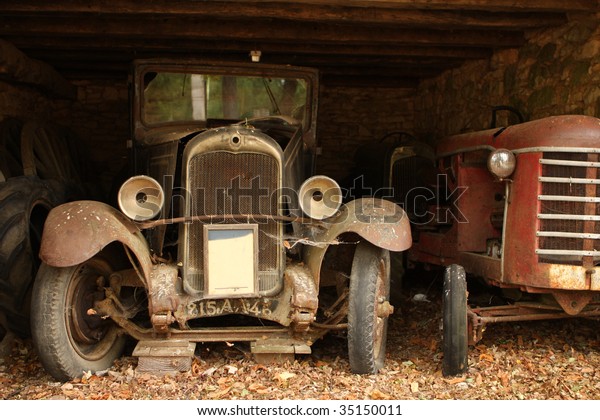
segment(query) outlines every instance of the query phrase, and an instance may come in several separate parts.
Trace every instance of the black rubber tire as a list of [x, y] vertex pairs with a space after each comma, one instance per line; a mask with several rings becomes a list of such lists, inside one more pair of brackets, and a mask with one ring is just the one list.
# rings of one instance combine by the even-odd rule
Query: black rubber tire
[[390, 287], [390, 257], [389, 252], [363, 240], [357, 247], [353, 259], [350, 280], [348, 317], [348, 350], [351, 370], [355, 373], [364, 374], [376, 373], [383, 367], [385, 358], [388, 321], [388, 315], [378, 316], [377, 312], [381, 305], [389, 305]]
[[404, 300], [403, 291], [403, 283], [405, 272], [405, 252], [390, 252], [390, 302], [399, 310], [401, 305]]
[[80, 377], [87, 371], [96, 372], [110, 368], [115, 360], [122, 354], [126, 339], [113, 321], [88, 313], [93, 306], [93, 302], [104, 298], [104, 286], [97, 281], [101, 276], [107, 281], [112, 269], [109, 263], [98, 255], [85, 262], [74, 267], [58, 268], [42, 264], [39, 271], [33, 288], [31, 317], [33, 342], [43, 366], [56, 380], [65, 381]]
[[36, 177], [28, 177], [22, 176], [8, 179], [0, 184], [0, 322], [7, 329], [22, 337], [26, 337], [30, 335], [29, 320], [29, 308], [31, 289], [40, 262], [38, 256], [43, 226], [46, 217], [51, 208], [62, 202], [64, 197], [59, 191], [55, 183], [43, 181]]
[[443, 336], [443, 351], [442, 374], [445, 376], [454, 376], [466, 372], [468, 365], [468, 331], [467, 308], [467, 287], [465, 270], [462, 266], [454, 264], [446, 267], [443, 288], [443, 312], [442, 316]]

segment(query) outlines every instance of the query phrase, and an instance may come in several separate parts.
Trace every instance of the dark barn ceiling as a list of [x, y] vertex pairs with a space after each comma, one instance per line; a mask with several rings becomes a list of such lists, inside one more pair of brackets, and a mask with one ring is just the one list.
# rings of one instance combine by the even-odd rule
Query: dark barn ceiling
[[30, 57], [47, 62], [69, 79], [109, 78], [120, 79], [126, 77], [131, 59], [152, 57], [192, 57], [210, 60], [250, 60], [250, 50], [261, 50], [261, 62], [298, 65], [320, 68], [326, 84], [415, 87], [420, 79], [432, 77], [447, 69], [457, 67], [467, 60], [489, 57], [494, 50], [524, 45], [528, 31], [562, 25], [570, 18], [598, 10], [598, 0], [457, 0], [269, 1], [97, 0], [93, 1], [73, 0], [0, 0], [0, 38], [10, 42]]

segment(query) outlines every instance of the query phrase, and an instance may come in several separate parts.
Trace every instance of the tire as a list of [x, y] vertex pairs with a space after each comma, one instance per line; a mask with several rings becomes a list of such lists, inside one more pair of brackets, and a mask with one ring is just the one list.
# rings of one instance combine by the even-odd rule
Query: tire
[[353, 259], [350, 280], [348, 319], [348, 350], [351, 370], [355, 373], [364, 374], [376, 373], [383, 367], [385, 357], [389, 311], [390, 279], [390, 258], [389, 251], [377, 247], [363, 240], [357, 247]]
[[405, 272], [405, 252], [390, 252], [390, 302], [399, 309], [404, 299], [403, 292], [403, 283]]
[[444, 279], [443, 292], [443, 312], [442, 316], [443, 336], [443, 351], [442, 374], [445, 376], [454, 376], [466, 372], [468, 365], [468, 332], [467, 309], [467, 287], [465, 271], [462, 266], [454, 264], [446, 267]]
[[40, 263], [38, 255], [43, 226], [47, 215], [51, 208], [63, 201], [63, 197], [53, 183], [41, 180], [36, 177], [21, 177], [9, 178], [6, 182], [0, 183], [0, 319], [5, 329], [9, 330], [22, 337], [30, 336], [29, 319], [29, 312], [31, 288]]
[[126, 339], [112, 320], [88, 313], [96, 301], [104, 298], [104, 284], [112, 270], [110, 264], [103, 258], [96, 256], [76, 266], [63, 268], [57, 268], [42, 264], [33, 287], [31, 317], [33, 342], [43, 366], [56, 380], [65, 381], [80, 377], [87, 371], [96, 372], [110, 368], [115, 360], [122, 354]]

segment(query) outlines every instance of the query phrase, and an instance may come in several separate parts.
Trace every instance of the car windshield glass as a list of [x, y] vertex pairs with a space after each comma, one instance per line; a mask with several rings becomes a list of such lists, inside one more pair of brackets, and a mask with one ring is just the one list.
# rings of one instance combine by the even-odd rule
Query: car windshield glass
[[251, 118], [275, 115], [289, 116], [301, 121], [303, 120], [307, 98], [307, 84], [305, 79], [245, 76], [229, 76], [209, 74], [198, 74], [167, 72], [148, 72], [144, 74], [143, 109], [142, 116], [146, 124], [151, 125], [173, 122], [196, 121], [204, 121], [211, 119], [242, 120]]

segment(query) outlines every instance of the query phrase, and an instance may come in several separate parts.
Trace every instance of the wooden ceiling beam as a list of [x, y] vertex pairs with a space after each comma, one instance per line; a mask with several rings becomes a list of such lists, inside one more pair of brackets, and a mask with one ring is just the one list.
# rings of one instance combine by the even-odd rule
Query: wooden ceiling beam
[[330, 57], [334, 61], [338, 55], [371, 56], [386, 56], [395, 58], [406, 57], [477, 59], [487, 58], [492, 54], [492, 49], [481, 47], [442, 47], [402, 45], [359, 44], [326, 44], [259, 42], [206, 40], [202, 42], [190, 40], [155, 40], [148, 42], [144, 40], [127, 38], [73, 37], [59, 36], [55, 37], [19, 36], [10, 40], [21, 49], [30, 51], [44, 49], [50, 52], [59, 51], [79, 51], [83, 56], [105, 51], [125, 52], [133, 57], [138, 52], [144, 51], [150, 54], [159, 54], [171, 52], [191, 54], [197, 54], [221, 52], [236, 52], [248, 54], [250, 50], [261, 50], [266, 57], [270, 54], [324, 55]]
[[351, 76], [329, 75], [326, 74], [321, 77], [321, 84], [330, 87], [364, 87], [373, 88], [416, 89], [419, 83], [419, 78], [414, 78], [404, 77], [404, 78], [389, 76], [380, 76], [375, 78], [370, 76]]
[[[414, 10], [414, 9], [431, 10], [465, 10], [504, 11], [509, 12], [526, 11], [568, 12], [573, 11], [588, 12], [598, 10], [598, 4], [597, 0], [297, 0], [296, 3], [301, 3], [315, 5], [341, 5], [358, 7], [377, 8], [396, 8]], [[253, 3], [272, 3], [272, 0], [247, 0]]]
[[249, 22], [258, 20], [273, 19], [300, 22], [306, 22], [372, 24], [382, 25], [389, 24], [406, 27], [428, 27], [440, 29], [480, 28], [521, 30], [561, 24], [566, 22], [566, 14], [555, 12], [502, 12], [458, 10], [423, 10], [413, 9], [348, 7], [347, 5], [311, 4], [292, 2], [269, 2], [271, 3], [212, 1], [195, 2], [176, 0], [164, 0], [149, 2], [140, 2], [136, 0], [97, 0], [93, 2], [41, 2], [34, 0], [19, 0], [18, 2], [0, 3], [0, 14], [7, 16], [21, 16], [46, 15], [50, 18], [58, 17], [79, 16], [106, 17], [116, 19], [134, 16], [137, 20], [152, 17], [170, 18], [191, 17], [209, 19], [245, 19]]
[[445, 31], [434, 29], [409, 29], [390, 27], [378, 27], [335, 24], [315, 24], [282, 22], [276, 21], [266, 23], [260, 22], [251, 25], [243, 21], [218, 21], [189, 18], [181, 19], [126, 19], [120, 20], [101, 18], [80, 17], [72, 18], [57, 17], [52, 19], [37, 16], [27, 17], [4, 16], [0, 21], [0, 37], [32, 35], [47, 36], [51, 37], [61, 35], [111, 37], [129, 37], [155, 40], [162, 39], [192, 39], [201, 42], [205, 40], [223, 40], [270, 41], [275, 38], [280, 42], [295, 43], [299, 41], [310, 43], [325, 42], [335, 44], [353, 43], [358, 44], [371, 44], [375, 43], [405, 45], [462, 46], [487, 47], [514, 47], [522, 45], [525, 41], [522, 33], [511, 31], [464, 30]]
[[[408, 76], [428, 75], [458, 66], [465, 60], [446, 60], [410, 58], [394, 60], [389, 60], [385, 58], [377, 58], [366, 60], [359, 57], [346, 57], [342, 56], [335, 60], [328, 60], [323, 57], [305, 57], [300, 60], [294, 56], [282, 55], [274, 55], [264, 60], [260, 59], [262, 63], [304, 66], [318, 68], [322, 73], [345, 75], [366, 75], [389, 74]], [[101, 68], [116, 71], [130, 69], [131, 59], [127, 54], [110, 52], [108, 51], [83, 57], [77, 53], [50, 52], [42, 50], [40, 51], [28, 51], [28, 55], [40, 61], [49, 62], [57, 69], [94, 69]], [[251, 60], [244, 54], [224, 54], [220, 55], [208, 54], [200, 58], [206, 61], [248, 62]], [[189, 59], [193, 57], [170, 53], [161, 55], [161, 58], [177, 58]], [[156, 57], [153, 55], [143, 54], [136, 58], [142, 59]]]
[[[111, 13], [137, 14], [135, 15], [172, 13], [183, 14], [231, 13], [243, 16], [260, 8], [264, 13], [274, 13], [268, 9], [289, 8], [290, 13], [305, 11], [307, 6], [316, 11], [326, 12], [332, 9], [352, 8], [387, 9], [393, 10], [460, 11], [505, 12], [542, 12], [557, 13], [594, 11], [598, 9], [597, 0], [432, 0], [302, 0], [288, 1], [260, 0], [230, 1], [226, 0], [216, 1], [156, 0], [143, 2], [132, 0], [96, 0], [92, 2], [80, 0], [55, 0], [50, 2], [35, 0], [21, 0], [0, 5], [1, 12], [68, 13], [92, 13], [96, 14]], [[220, 8], [224, 11], [219, 12], [216, 8]]]
[[[336, 55], [335, 58], [322, 55], [299, 55], [291, 53], [277, 53], [261, 55], [261, 62], [267, 63], [301, 65], [311, 67], [321, 67], [325, 66], [336, 67], [350, 66], [359, 68], [364, 67], [377, 66], [382, 68], [389, 67], [402, 67], [406, 68], [427, 67], [445, 68], [454, 67], [465, 62], [463, 58], [405, 56], [401, 57], [345, 55]], [[88, 51], [78, 50], [67, 50], [57, 51], [46, 49], [28, 49], [27, 54], [40, 60], [55, 62], [64, 61], [82, 61], [99, 63], [114, 61], [128, 63], [132, 61], [132, 55], [126, 51], [120, 51], [104, 50], [95, 52], [90, 55]], [[214, 51], [202, 53], [200, 58], [207, 60], [216, 61], [223, 58], [243, 62], [249, 62], [250, 58], [248, 52], [219, 52]], [[189, 52], [183, 53], [175, 51], [165, 51], [159, 56], [165, 58], [194, 58], [194, 54]], [[147, 50], [142, 53], [138, 54], [136, 58], [153, 58], [157, 55]]]

